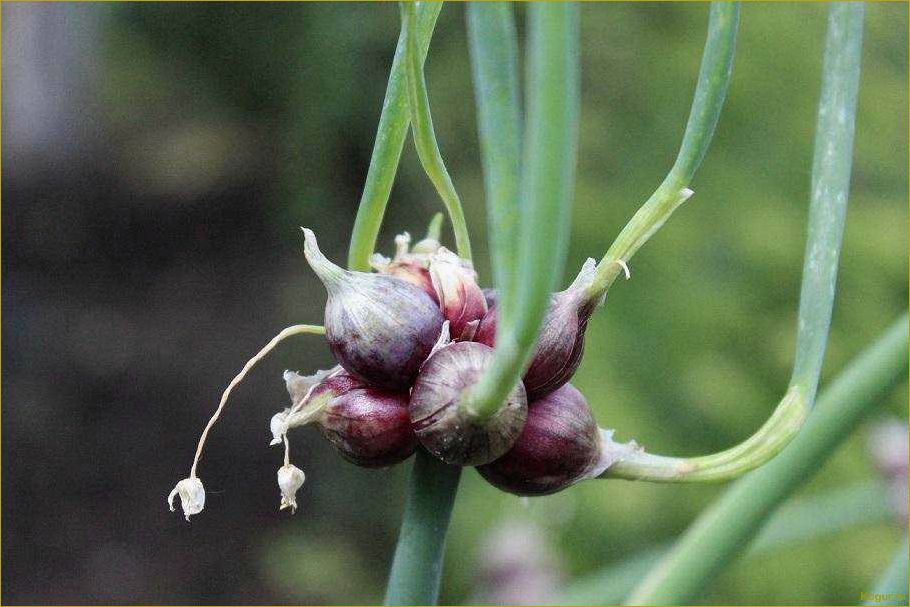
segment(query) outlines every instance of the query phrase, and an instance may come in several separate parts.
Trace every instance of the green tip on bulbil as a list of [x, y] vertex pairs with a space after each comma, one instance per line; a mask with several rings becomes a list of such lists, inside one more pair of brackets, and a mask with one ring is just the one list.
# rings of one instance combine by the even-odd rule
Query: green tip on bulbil
[[325, 257], [319, 248], [315, 234], [311, 229], [305, 227], [301, 227], [305, 237], [304, 250], [305, 257], [311, 267], [327, 288], [338, 284], [345, 275], [348, 272]]

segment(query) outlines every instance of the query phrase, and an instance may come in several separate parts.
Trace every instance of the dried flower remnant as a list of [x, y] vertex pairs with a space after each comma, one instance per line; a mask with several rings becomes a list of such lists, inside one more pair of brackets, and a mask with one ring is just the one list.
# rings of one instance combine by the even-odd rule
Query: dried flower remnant
[[297, 508], [296, 494], [305, 481], [305, 476], [302, 470], [291, 464], [285, 464], [277, 471], [277, 480], [281, 495], [279, 510], [290, 508], [292, 513], [295, 513]]
[[223, 393], [218, 406], [201, 433], [188, 477], [178, 482], [167, 498], [170, 510], [174, 512], [174, 497], [179, 496], [184, 514], [188, 522], [189, 516], [200, 513], [203, 509], [205, 502], [205, 492], [201, 481], [196, 474], [198, 464], [201, 458], [205, 442], [210, 431], [219, 418], [233, 389], [240, 383], [254, 366], [281, 342], [291, 336], [303, 334], [322, 334], [324, 329], [318, 325], [292, 325], [284, 329], [275, 336], [255, 355], [246, 363], [240, 372], [231, 381]]
[[179, 496], [182, 509], [186, 520], [189, 521], [190, 516], [200, 513], [203, 510], [205, 502], [205, 492], [201, 481], [195, 477], [190, 477], [179, 481], [173, 490], [169, 494], [167, 499], [169, 506], [171, 512], [176, 510], [174, 503], [175, 497]]
[[370, 265], [378, 272], [400, 278], [417, 286], [429, 295], [434, 302], [440, 303], [431, 278], [429, 268], [431, 258], [440, 247], [440, 243], [434, 238], [429, 237], [419, 242], [411, 248], [411, 237], [409, 233], [405, 232], [395, 237], [396, 252], [394, 258], [390, 259], [377, 253], [373, 254], [370, 259]]

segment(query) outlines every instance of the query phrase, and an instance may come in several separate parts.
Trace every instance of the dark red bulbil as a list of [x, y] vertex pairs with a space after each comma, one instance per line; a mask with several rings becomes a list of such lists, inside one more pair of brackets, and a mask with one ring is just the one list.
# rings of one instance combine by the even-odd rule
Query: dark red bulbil
[[[584, 339], [588, 320], [596, 307], [596, 303], [587, 300], [577, 291], [571, 288], [552, 295], [549, 309], [543, 324], [534, 354], [522, 379], [530, 401], [536, 400], [555, 390], [570, 380], [580, 364], [584, 350]], [[495, 343], [497, 320], [497, 307], [494, 303], [480, 322], [473, 340], [493, 347]]]
[[415, 451], [417, 439], [411, 425], [408, 409], [409, 394], [396, 392], [370, 386], [352, 374], [342, 371], [325, 380], [313, 390], [311, 399], [328, 392], [335, 394], [321, 412], [317, 424], [321, 433], [334, 445], [344, 458], [360, 466], [373, 468], [389, 466], [405, 460]]
[[521, 434], [510, 450], [503, 456], [488, 464], [476, 468], [489, 483], [504, 491], [523, 496], [537, 496], [555, 493], [585, 478], [599, 464], [601, 452], [600, 430], [584, 397], [572, 384], [566, 384], [543, 398], [529, 404], [528, 416]]
[[387, 275], [348, 271], [332, 263], [320, 251], [312, 230], [304, 229], [305, 239], [304, 252], [309, 263], [326, 288], [328, 296], [325, 312], [325, 330], [326, 340], [337, 362], [348, 371], [375, 386], [398, 391], [407, 390], [440, 335], [444, 319], [439, 307], [423, 289], [402, 279]]

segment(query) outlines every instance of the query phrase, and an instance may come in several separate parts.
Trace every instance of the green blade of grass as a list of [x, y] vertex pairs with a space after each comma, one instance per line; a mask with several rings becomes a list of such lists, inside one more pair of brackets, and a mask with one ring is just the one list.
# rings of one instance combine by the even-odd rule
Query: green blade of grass
[[740, 11], [739, 2], [712, 2], [709, 17], [708, 32], [692, 106], [679, 152], [673, 167], [660, 185], [626, 225], [598, 265], [595, 278], [590, 288], [591, 294], [599, 294], [607, 291], [631, 257], [667, 220], [670, 216], [692, 193], [688, 188], [710, 145], [730, 83]]
[[467, 4], [467, 24], [485, 185], [490, 251], [494, 283], [499, 295], [498, 308], [511, 310], [513, 289], [505, 286], [514, 280], [520, 200], [521, 134], [522, 123], [518, 69], [518, 44], [512, 4], [504, 2], [472, 2]]
[[834, 298], [839, 254], [842, 239], [849, 189], [862, 43], [863, 7], [861, 3], [838, 3], [831, 6], [824, 57], [823, 77], [816, 131], [806, 252], [804, 261], [798, 320], [795, 362], [788, 390], [766, 423], [745, 441], [727, 450], [706, 456], [687, 458], [666, 457], [647, 453], [643, 450], [625, 448], [621, 455], [622, 459], [604, 473], [604, 477], [650, 480], [661, 482], [701, 482], [726, 480], [737, 477], [767, 462], [789, 443], [800, 429], [813, 406], [824, 355]]
[[[397, 170], [410, 122], [407, 98], [405, 64], [406, 41], [403, 31], [399, 37], [392, 65], [367, 176], [356, 217], [349, 247], [348, 265], [351, 270], [370, 271], [369, 259], [375, 249], [378, 236]], [[425, 60], [434, 28], [443, 2], [422, 2], [417, 10], [417, 26], [420, 61]]]
[[774, 510], [821, 468], [826, 459], [898, 382], [907, 376], [908, 344], [908, 320], [906, 314], [888, 329], [877, 341], [850, 364], [825, 391], [813, 414], [795, 440], [774, 460], [737, 482], [688, 529], [670, 552], [639, 585], [627, 602], [636, 605], [665, 605], [686, 604], [692, 602], [721, 569], [736, 557], [762, 527]]
[[522, 219], [518, 234], [516, 278], [512, 283], [505, 284], [506, 298], [515, 304], [499, 316], [493, 361], [479, 381], [466, 392], [461, 404], [469, 415], [481, 420], [495, 413], [521, 376], [527, 360], [532, 353], [550, 298], [550, 294], [560, 275], [565, 260], [575, 173], [579, 107], [578, 7], [573, 3], [542, 2], [528, 5], [529, 21], [527, 90], [527, 116], [520, 192], [522, 208]]
[[419, 31], [415, 1], [405, 1], [400, 3], [402, 14], [402, 29], [405, 40], [406, 51], [405, 56], [406, 88], [414, 141], [421, 164], [440, 196], [449, 215], [455, 237], [457, 250], [460, 257], [470, 260], [472, 256], [469, 234], [460, 199], [444, 163], [435, 135], [424, 76], [420, 51]]

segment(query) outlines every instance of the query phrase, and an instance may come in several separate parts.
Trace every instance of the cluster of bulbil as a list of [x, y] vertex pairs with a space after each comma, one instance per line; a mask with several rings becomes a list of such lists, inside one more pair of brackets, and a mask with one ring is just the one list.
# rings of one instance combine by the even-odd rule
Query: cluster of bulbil
[[[331, 262], [320, 252], [314, 232], [304, 228], [306, 259], [327, 290], [325, 337], [338, 366], [306, 376], [290, 371], [283, 374], [292, 405], [271, 418], [272, 444], [286, 444], [285, 464], [278, 472], [282, 508], [296, 509], [295, 493], [303, 483], [303, 472], [288, 462], [287, 433], [292, 428], [314, 424], [348, 462], [371, 468], [392, 466], [409, 458], [419, 446], [450, 465], [475, 466], [484, 479], [500, 489], [521, 496], [553, 494], [581, 480], [596, 477], [612, 464], [616, 452], [608, 431], [600, 430], [583, 395], [569, 381], [581, 362], [587, 321], [604, 296], [589, 293], [596, 264], [589, 258], [569, 288], [553, 294], [533, 356], [524, 375], [495, 414], [484, 420], [473, 419], [460, 404], [466, 390], [475, 384], [491, 362], [496, 341], [497, 299], [495, 291], [480, 288], [471, 262], [456, 255], [431, 237], [412, 245], [407, 233], [396, 237], [396, 252], [392, 260], [377, 254], [371, 260], [375, 273], [349, 271]], [[168, 499], [179, 493], [186, 515], [201, 511], [204, 493], [197, 478], [182, 480]]]

